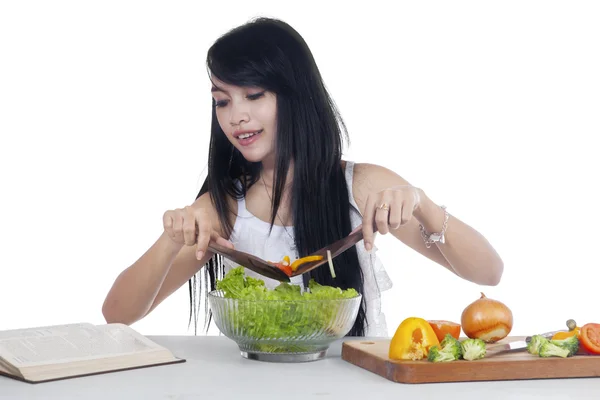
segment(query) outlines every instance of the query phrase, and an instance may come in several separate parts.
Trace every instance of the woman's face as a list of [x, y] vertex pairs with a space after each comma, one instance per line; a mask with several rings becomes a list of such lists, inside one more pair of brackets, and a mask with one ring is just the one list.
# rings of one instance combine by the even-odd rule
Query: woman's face
[[275, 94], [258, 87], [243, 87], [226, 84], [213, 76], [211, 79], [213, 84], [211, 91], [216, 105], [216, 115], [221, 128], [231, 143], [239, 150], [246, 160], [253, 162], [263, 161], [267, 158], [274, 159], [276, 128], [276, 114], [277, 106]]

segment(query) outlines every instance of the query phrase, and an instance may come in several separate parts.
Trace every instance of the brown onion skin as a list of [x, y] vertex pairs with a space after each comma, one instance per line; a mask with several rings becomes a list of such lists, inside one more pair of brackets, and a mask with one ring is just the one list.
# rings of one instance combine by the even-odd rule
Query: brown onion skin
[[[487, 343], [494, 343], [508, 336], [513, 326], [513, 316], [511, 311], [506, 305], [499, 301], [487, 298], [482, 292], [481, 297], [466, 307], [461, 316], [461, 321], [462, 329], [466, 336], [470, 338], [480, 338]], [[494, 336], [489, 338], [484, 338], [485, 335], [496, 330], [500, 332]], [[500, 309], [504, 307], [504, 311]], [[483, 311], [487, 312], [484, 315]]]

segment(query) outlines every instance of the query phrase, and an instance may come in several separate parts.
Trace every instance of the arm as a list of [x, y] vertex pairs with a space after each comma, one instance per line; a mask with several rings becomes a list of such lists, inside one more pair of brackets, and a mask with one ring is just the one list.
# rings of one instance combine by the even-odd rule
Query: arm
[[[102, 310], [104, 316], [107, 323], [118, 322], [126, 324], [131, 324], [143, 318], [189, 279], [214, 255], [210, 252], [206, 252], [198, 258], [197, 250], [202, 245], [194, 246], [198, 242], [206, 246], [212, 233], [213, 239], [222, 236], [222, 230], [216, 213], [208, 195], [204, 194], [186, 211], [197, 213], [195, 217], [184, 219], [170, 227], [165, 220], [165, 230], [153, 245], [132, 265], [119, 274], [105, 299]], [[225, 239], [219, 238], [222, 245]], [[188, 232], [184, 233], [186, 228]]]
[[[503, 272], [503, 262], [489, 242], [477, 231], [450, 214], [445, 235], [445, 244], [437, 243], [427, 249], [418, 225], [423, 225], [427, 232], [441, 232], [445, 216], [444, 210], [433, 202], [421, 189], [414, 188], [404, 179], [392, 171], [381, 166], [369, 164], [357, 164], [355, 167], [353, 193], [360, 210], [366, 221], [376, 221], [380, 233], [385, 234], [389, 232], [408, 246], [451, 271], [462, 278], [483, 285], [498, 285]], [[373, 238], [371, 223], [364, 222], [365, 244], [369, 251]], [[389, 215], [377, 209], [383, 201], [390, 205]], [[387, 217], [385, 226], [381, 225], [382, 214]], [[406, 207], [399, 207], [403, 202]]]

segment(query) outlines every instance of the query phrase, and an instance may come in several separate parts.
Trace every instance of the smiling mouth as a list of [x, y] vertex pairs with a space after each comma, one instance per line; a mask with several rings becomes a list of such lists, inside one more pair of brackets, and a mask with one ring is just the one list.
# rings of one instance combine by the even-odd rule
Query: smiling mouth
[[262, 128], [261, 130], [254, 132], [245, 133], [238, 136], [237, 137], [238, 140], [241, 140], [250, 138], [259, 134], [263, 132]]

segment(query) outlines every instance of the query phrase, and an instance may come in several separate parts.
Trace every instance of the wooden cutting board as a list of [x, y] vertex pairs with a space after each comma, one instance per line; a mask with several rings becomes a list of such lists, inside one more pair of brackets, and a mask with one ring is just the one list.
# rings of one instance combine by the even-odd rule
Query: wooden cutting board
[[[450, 362], [434, 363], [426, 360], [413, 361], [407, 360], [389, 360], [388, 354], [390, 339], [371, 341], [345, 341], [342, 345], [342, 359], [350, 363], [379, 375], [394, 382], [405, 383], [428, 383], [482, 381], [513, 380], [555, 378], [600, 377], [600, 356], [586, 355], [577, 355], [566, 358], [555, 357], [549, 358], [543, 358], [529, 354], [526, 350], [521, 351], [497, 354], [484, 359], [471, 361], [463, 360], [458, 360]], [[524, 340], [524, 337], [514, 337], [507, 338], [497, 343], [504, 343], [517, 340]]]

